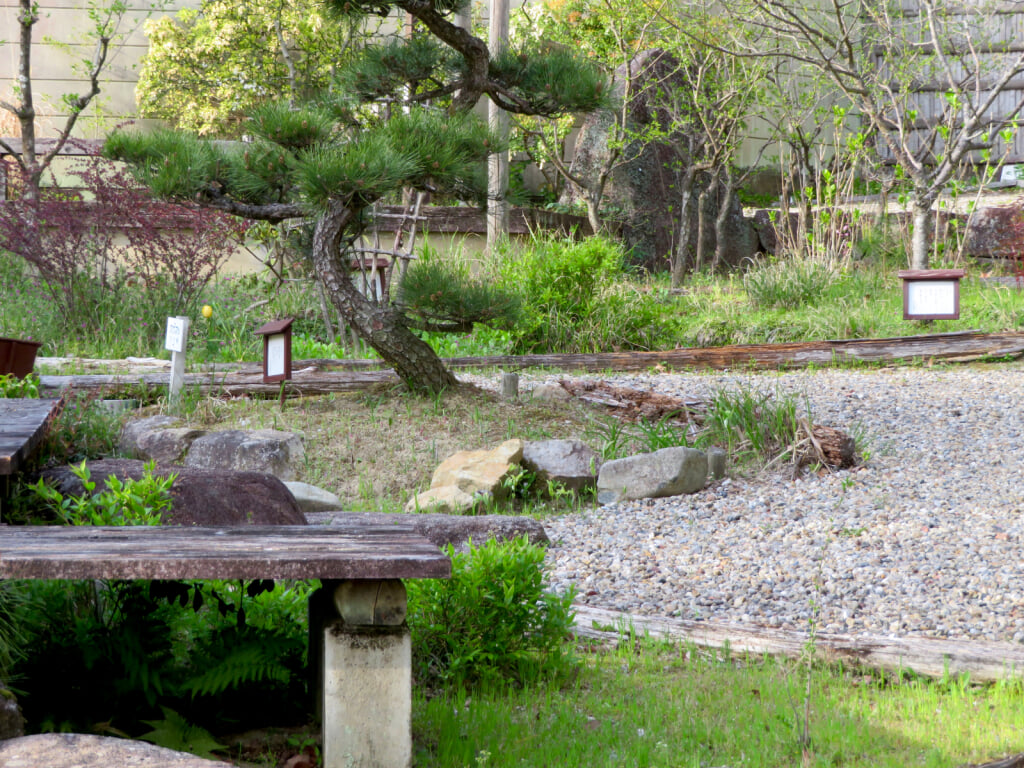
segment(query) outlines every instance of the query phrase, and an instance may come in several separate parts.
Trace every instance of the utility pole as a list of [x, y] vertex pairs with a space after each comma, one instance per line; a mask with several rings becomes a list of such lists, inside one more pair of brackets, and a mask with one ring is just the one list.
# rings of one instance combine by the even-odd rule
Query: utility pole
[[[509, 219], [509, 206], [506, 198], [509, 178], [509, 159], [507, 149], [490, 155], [488, 165], [487, 244], [488, 251], [492, 249], [498, 241], [508, 233]], [[490, 0], [489, 27], [489, 47], [492, 58], [507, 50], [509, 33], [509, 7], [508, 0]], [[489, 125], [502, 144], [507, 143], [510, 131], [510, 122], [509, 115], [490, 100], [488, 107]]]

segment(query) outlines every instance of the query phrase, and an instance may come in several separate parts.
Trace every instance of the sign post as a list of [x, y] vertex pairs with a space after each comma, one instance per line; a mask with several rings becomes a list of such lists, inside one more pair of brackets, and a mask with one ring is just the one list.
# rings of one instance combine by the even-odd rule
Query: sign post
[[279, 382], [291, 379], [291, 326], [294, 320], [292, 317], [270, 322], [255, 330], [255, 334], [263, 336], [264, 342], [263, 381], [267, 383]]
[[179, 400], [184, 381], [186, 349], [190, 322], [188, 316], [179, 316], [175, 317], [168, 317], [165, 344], [166, 349], [172, 352], [172, 361], [168, 399], [169, 403], [174, 404]]

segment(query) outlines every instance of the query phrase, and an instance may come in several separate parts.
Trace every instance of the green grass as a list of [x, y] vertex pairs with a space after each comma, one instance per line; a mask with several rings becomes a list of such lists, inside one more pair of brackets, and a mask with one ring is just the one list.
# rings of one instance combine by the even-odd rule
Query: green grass
[[573, 683], [526, 690], [474, 690], [471, 695], [454, 691], [430, 700], [419, 694], [414, 705], [414, 734], [418, 748], [418, 768], [465, 766], [648, 766], [652, 768], [837, 766], [942, 768], [994, 759], [1021, 750], [1024, 731], [1024, 689], [1017, 683], [975, 688], [960, 680], [945, 683], [872, 674], [833, 665], [815, 665], [811, 671], [807, 753], [801, 745], [807, 668], [794, 662], [755, 658], [730, 659], [688, 647], [649, 643], [589, 656]]

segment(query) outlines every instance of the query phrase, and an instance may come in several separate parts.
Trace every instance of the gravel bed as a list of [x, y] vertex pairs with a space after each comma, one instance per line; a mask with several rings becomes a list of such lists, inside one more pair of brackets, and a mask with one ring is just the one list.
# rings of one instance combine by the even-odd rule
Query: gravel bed
[[[745, 387], [798, 394], [810, 404], [814, 421], [853, 433], [867, 456], [863, 466], [833, 474], [807, 474], [794, 481], [790, 472], [720, 481], [693, 495], [607, 505], [544, 521], [553, 544], [549, 552], [554, 587], [578, 589], [578, 602], [631, 613], [803, 629], [814, 619], [822, 631], [903, 636], [911, 635], [1024, 642], [1024, 486], [1022, 472], [1024, 377], [1020, 364], [993, 366], [807, 371], [776, 374], [689, 374], [609, 375], [597, 377], [616, 385], [707, 398], [717, 389]], [[546, 377], [521, 375], [522, 391]]]

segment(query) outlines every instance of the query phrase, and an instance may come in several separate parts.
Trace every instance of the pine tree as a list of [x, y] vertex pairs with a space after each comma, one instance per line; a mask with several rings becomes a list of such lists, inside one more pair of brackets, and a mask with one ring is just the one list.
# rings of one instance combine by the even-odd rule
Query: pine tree
[[420, 301], [402, 301], [401, 293], [378, 302], [361, 294], [349, 277], [352, 249], [366, 225], [369, 208], [383, 197], [408, 187], [465, 200], [482, 200], [485, 192], [481, 168], [489, 153], [499, 148], [486, 127], [470, 110], [481, 98], [489, 98], [506, 110], [522, 114], [551, 115], [595, 109], [605, 101], [606, 84], [597, 70], [567, 50], [536, 47], [506, 53], [491, 59], [486, 43], [450, 20], [458, 5], [452, 0], [328, 0], [335, 13], [349, 16], [405, 12], [417, 22], [411, 37], [368, 46], [362, 57], [342, 73], [340, 89], [316, 102], [296, 109], [280, 103], [261, 108], [251, 115], [246, 131], [254, 140], [244, 144], [214, 143], [182, 132], [114, 133], [105, 145], [108, 156], [129, 162], [157, 197], [192, 199], [242, 217], [271, 222], [310, 217], [315, 223], [311, 257], [317, 275], [344, 320], [389, 363], [410, 388], [437, 392], [457, 382], [432, 349], [411, 330], [440, 324], [451, 327], [489, 318], [488, 297], [453, 286], [449, 293], [465, 297], [456, 309], [452, 302], [441, 302], [444, 318]]

